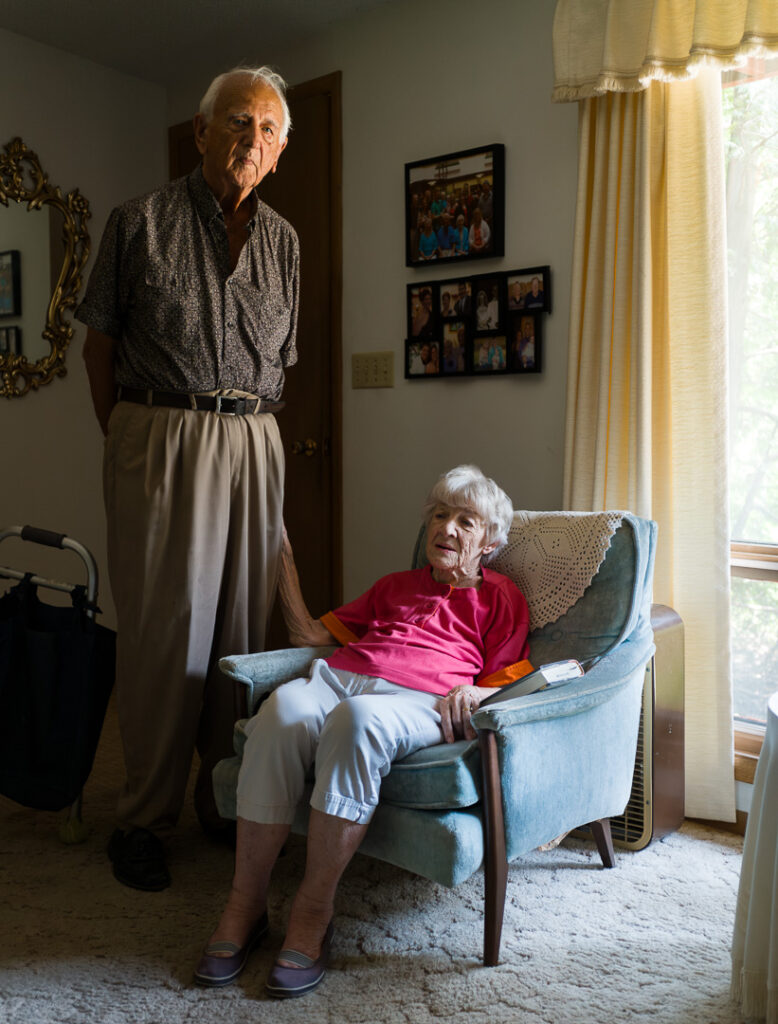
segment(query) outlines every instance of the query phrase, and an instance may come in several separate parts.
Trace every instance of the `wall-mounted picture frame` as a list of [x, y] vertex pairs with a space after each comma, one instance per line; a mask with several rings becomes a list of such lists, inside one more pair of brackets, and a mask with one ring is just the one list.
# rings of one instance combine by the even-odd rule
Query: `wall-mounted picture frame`
[[540, 310], [529, 310], [509, 313], [509, 322], [508, 369], [514, 373], [540, 373], [542, 369], [542, 319]]
[[473, 340], [471, 369], [474, 374], [483, 375], [502, 374], [508, 372], [507, 345], [507, 339], [505, 335], [476, 335]]
[[550, 267], [546, 265], [521, 269], [507, 272], [506, 278], [508, 305], [509, 311], [513, 311], [529, 309], [551, 312], [551, 284]]
[[424, 339], [428, 340], [437, 338], [438, 325], [437, 327], [439, 299], [438, 295], [439, 287], [436, 282], [426, 282], [424, 283], [407, 285], [407, 326], [408, 336], [411, 340]]
[[438, 282], [439, 286], [442, 306], [443, 293], [448, 292], [451, 297], [451, 316], [458, 319], [469, 318], [472, 311], [472, 280], [466, 277]]
[[17, 316], [21, 315], [21, 284], [20, 253], [17, 249], [0, 252], [0, 317]]
[[494, 274], [478, 277], [473, 280], [473, 308], [475, 319], [475, 330], [480, 332], [505, 330], [504, 274]]
[[440, 355], [440, 342], [423, 339], [412, 340], [408, 339], [405, 343], [405, 377], [422, 379], [439, 377], [441, 362]]
[[415, 161], [405, 165], [406, 265], [412, 267], [425, 266], [431, 263], [452, 262], [500, 256], [504, 255], [504, 218], [505, 168], [504, 145], [495, 143], [490, 145]]
[[542, 373], [544, 304], [550, 301], [550, 268], [541, 266], [515, 271], [495, 271], [473, 275], [407, 284], [407, 317], [408, 337], [405, 343], [405, 377], [417, 379]]
[[464, 320], [446, 320], [442, 326], [442, 351], [441, 374], [446, 377], [463, 376], [468, 373], [468, 326]]

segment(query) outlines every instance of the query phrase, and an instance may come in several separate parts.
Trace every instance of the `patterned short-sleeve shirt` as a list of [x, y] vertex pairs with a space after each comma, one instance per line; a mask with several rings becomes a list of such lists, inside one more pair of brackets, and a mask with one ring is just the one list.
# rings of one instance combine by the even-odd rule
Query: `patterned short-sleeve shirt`
[[75, 314], [80, 321], [118, 341], [114, 372], [117, 385], [194, 393], [232, 387], [276, 401], [283, 390], [284, 368], [295, 363], [299, 283], [299, 244], [294, 228], [256, 196], [256, 210], [235, 270], [231, 272], [228, 236], [222, 210], [198, 167], [192, 174], [115, 209], [109, 218], [83, 301]]

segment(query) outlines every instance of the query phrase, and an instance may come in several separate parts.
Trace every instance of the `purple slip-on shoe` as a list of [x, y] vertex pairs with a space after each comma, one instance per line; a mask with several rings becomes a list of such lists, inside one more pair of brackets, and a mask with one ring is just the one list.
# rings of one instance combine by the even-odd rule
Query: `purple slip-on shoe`
[[[207, 946], [194, 972], [194, 979], [198, 984], [208, 987], [218, 987], [228, 985], [237, 978], [244, 969], [251, 951], [258, 946], [269, 930], [268, 917], [266, 911], [254, 927], [243, 947], [229, 941], [220, 941]], [[232, 954], [227, 957], [212, 955], [219, 952], [226, 952]]]
[[[324, 977], [328, 963], [333, 933], [333, 926], [331, 921], [326, 931], [319, 956], [316, 960], [294, 950], [286, 949], [281, 950], [275, 963], [272, 968], [266, 984], [266, 990], [269, 995], [276, 998], [291, 998], [305, 995], [317, 987]], [[293, 967], [282, 966], [278, 960], [285, 960], [297, 965]]]

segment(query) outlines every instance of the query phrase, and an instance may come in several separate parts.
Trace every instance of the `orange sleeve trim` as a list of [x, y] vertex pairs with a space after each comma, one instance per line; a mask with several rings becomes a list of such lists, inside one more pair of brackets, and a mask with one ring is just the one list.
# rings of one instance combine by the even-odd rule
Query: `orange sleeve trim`
[[344, 646], [359, 639], [356, 635], [343, 624], [332, 612], [329, 612], [319, 618], [323, 625], [324, 625], [340, 644]]
[[481, 686], [496, 687], [503, 686], [513, 682], [534, 671], [534, 667], [529, 660], [523, 659], [487, 676], [477, 680], [477, 685]]

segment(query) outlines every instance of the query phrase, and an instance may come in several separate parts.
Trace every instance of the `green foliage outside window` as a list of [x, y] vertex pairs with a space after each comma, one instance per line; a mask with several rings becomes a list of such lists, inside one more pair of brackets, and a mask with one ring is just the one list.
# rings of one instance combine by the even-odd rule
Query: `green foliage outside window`
[[[729, 466], [731, 539], [763, 545], [778, 545], [778, 63], [754, 61], [745, 70], [726, 75], [722, 98], [724, 120], [727, 203], [729, 334], [730, 357], [730, 453]], [[765, 723], [767, 699], [778, 684], [778, 582], [771, 579], [732, 578], [731, 625], [735, 718], [746, 721]]]

